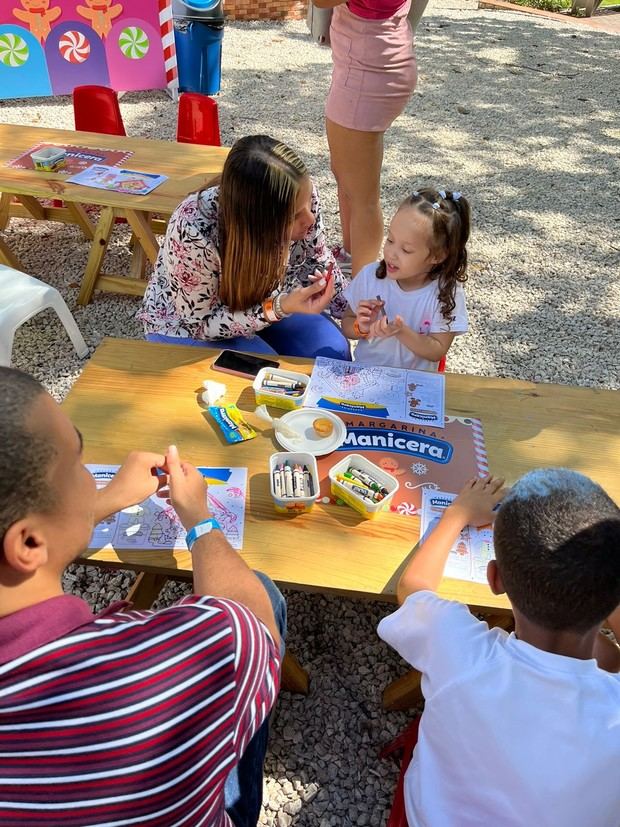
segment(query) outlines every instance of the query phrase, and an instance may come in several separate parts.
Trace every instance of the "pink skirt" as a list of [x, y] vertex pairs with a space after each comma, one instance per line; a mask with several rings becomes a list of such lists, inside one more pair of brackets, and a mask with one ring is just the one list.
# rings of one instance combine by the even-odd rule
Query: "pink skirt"
[[404, 109], [416, 85], [417, 69], [411, 29], [407, 19], [410, 3], [406, 2], [392, 17], [384, 20], [363, 19], [351, 13], [344, 3], [334, 8], [330, 31], [333, 65], [332, 79], [325, 110], [326, 118], [342, 126], [359, 131], [384, 132]]

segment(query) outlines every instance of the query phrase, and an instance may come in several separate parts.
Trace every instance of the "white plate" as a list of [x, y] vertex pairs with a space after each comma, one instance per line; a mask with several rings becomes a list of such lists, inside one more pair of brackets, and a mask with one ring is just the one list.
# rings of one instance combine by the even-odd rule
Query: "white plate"
[[[316, 456], [326, 455], [337, 449], [344, 441], [346, 437], [346, 427], [343, 421], [336, 415], [329, 411], [316, 408], [303, 408], [286, 413], [280, 419], [300, 434], [300, 439], [293, 440], [276, 433], [276, 440], [286, 450], [296, 452], [306, 452]], [[333, 422], [334, 429], [328, 437], [322, 437], [317, 434], [313, 427], [314, 420], [320, 417], [328, 419]]]

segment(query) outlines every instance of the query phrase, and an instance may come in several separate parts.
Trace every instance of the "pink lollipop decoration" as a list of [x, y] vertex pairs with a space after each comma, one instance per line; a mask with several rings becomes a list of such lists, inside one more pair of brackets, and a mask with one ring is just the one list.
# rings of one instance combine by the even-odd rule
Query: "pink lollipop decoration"
[[59, 41], [59, 50], [63, 58], [70, 63], [77, 64], [85, 62], [89, 57], [91, 49], [89, 41], [83, 33], [71, 30], [64, 33]]
[[398, 505], [396, 509], [400, 514], [405, 515], [415, 515], [417, 512], [417, 508], [413, 503], [409, 503], [403, 502]]

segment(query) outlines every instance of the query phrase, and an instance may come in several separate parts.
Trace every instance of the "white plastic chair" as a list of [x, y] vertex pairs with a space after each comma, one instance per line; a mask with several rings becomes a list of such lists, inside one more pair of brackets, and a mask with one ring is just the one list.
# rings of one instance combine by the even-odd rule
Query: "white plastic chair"
[[17, 329], [32, 317], [42, 311], [49, 308], [53, 309], [60, 319], [79, 357], [84, 358], [89, 355], [89, 350], [66, 303], [56, 289], [31, 276], [7, 266], [0, 264], [0, 365], [10, 366], [14, 336]]

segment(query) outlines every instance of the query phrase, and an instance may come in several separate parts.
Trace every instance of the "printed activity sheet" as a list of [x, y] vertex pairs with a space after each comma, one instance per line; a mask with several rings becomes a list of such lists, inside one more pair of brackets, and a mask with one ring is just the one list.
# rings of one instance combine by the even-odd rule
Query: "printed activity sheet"
[[105, 190], [109, 190], [123, 194], [146, 195], [167, 180], [167, 176], [102, 165], [93, 165], [67, 179], [68, 182]]
[[304, 406], [322, 408], [346, 414], [356, 414], [411, 424], [444, 428], [445, 382], [444, 374], [387, 367], [367, 366], [318, 356], [313, 369]]
[[[446, 577], [486, 584], [487, 582], [486, 571], [488, 562], [494, 558], [493, 535], [491, 526], [477, 528], [468, 525], [463, 530], [450, 552], [444, 573]], [[426, 489], [422, 493], [421, 539], [425, 538], [438, 522], [443, 512], [456, 498], [456, 494]]]
[[[90, 548], [138, 549], [151, 550], [186, 550], [185, 531], [174, 510], [163, 498], [153, 495], [147, 500], [111, 516], [96, 526], [90, 544]], [[231, 545], [238, 550], [242, 548], [243, 541], [247, 472], [247, 468], [216, 468], [198, 467], [208, 486], [207, 498], [210, 512], [218, 522]], [[87, 468], [95, 479], [98, 488], [102, 488], [109, 483], [119, 469], [119, 465], [89, 464]]]

